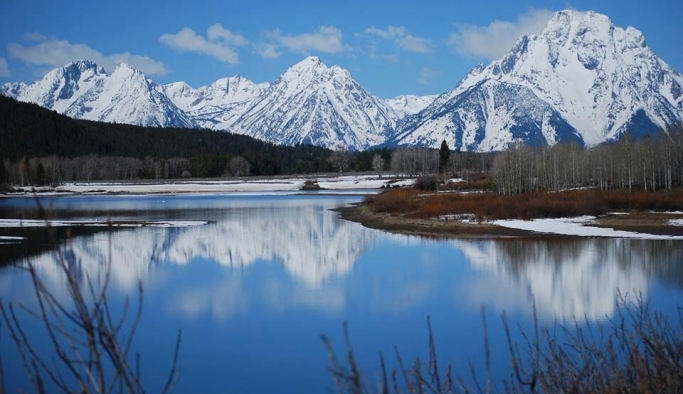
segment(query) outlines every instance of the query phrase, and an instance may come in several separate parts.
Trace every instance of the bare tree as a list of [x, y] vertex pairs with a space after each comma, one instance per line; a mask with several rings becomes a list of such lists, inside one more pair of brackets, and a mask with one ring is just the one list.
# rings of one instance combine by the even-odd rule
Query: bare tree
[[373, 157], [372, 162], [372, 167], [374, 171], [378, 174], [379, 178], [382, 178], [383, 169], [385, 162], [385, 160], [379, 154], [375, 154]]
[[348, 148], [342, 144], [337, 144], [334, 150], [331, 154], [328, 160], [333, 166], [338, 168], [341, 175], [343, 175], [343, 173], [350, 165], [352, 157], [352, 152], [348, 150]]
[[[117, 317], [112, 315], [107, 293], [111, 272], [111, 256], [103, 268], [104, 274], [98, 278], [94, 278], [79, 269], [78, 262], [71, 253], [63, 253], [60, 247], [55, 246], [56, 262], [60, 273], [64, 276], [69, 298], [68, 302], [61, 301], [41, 278], [34, 264], [30, 260], [26, 268], [31, 278], [38, 307], [32, 308], [20, 303], [16, 305], [0, 301], [0, 314], [17, 349], [25, 371], [34, 392], [39, 394], [57, 391], [67, 393], [145, 393], [140, 377], [140, 354], [131, 355], [132, 342], [140, 320], [143, 305], [142, 282], [138, 282], [137, 302], [132, 307], [127, 298], [124, 304], [122, 315]], [[51, 343], [54, 356], [48, 357], [36, 346], [22, 326], [22, 317], [37, 319], [43, 325]], [[179, 375], [176, 365], [180, 343], [179, 331], [169, 375], [161, 390], [162, 394], [172, 392]]]
[[249, 162], [242, 156], [239, 155], [232, 158], [229, 163], [229, 167], [230, 173], [234, 176], [238, 177], [245, 176], [249, 176], [251, 167]]

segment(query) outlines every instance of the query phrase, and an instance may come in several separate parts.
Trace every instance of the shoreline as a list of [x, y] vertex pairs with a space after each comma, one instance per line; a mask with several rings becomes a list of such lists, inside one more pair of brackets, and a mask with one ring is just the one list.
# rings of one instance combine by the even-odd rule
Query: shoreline
[[[43, 187], [15, 186], [13, 192], [0, 194], [0, 198], [23, 197], [94, 196], [183, 195], [269, 195], [292, 194], [303, 195], [364, 195], [377, 193], [390, 185], [405, 186], [412, 185], [415, 179], [409, 178], [399, 179], [392, 177], [379, 178], [375, 175], [361, 174], [337, 175], [318, 175], [308, 176], [274, 177], [256, 177], [244, 179], [212, 179], [145, 181], [104, 181], [64, 183], [54, 187]], [[313, 180], [318, 187], [313, 189], [307, 189], [304, 184]]]
[[[342, 219], [358, 223], [366, 227], [398, 234], [423, 236], [430, 238], [502, 238], [506, 237], [527, 238], [604, 238], [610, 236], [565, 234], [506, 227], [490, 222], [464, 222], [456, 220], [421, 219], [401, 217], [385, 213], [377, 213], [373, 212], [361, 202], [348, 207], [338, 208], [333, 210], [340, 213]], [[679, 220], [683, 218], [683, 213], [663, 212], [632, 212], [630, 213], [617, 213], [600, 216], [587, 228], [604, 229], [630, 233], [635, 236], [611, 236], [613, 238], [625, 238], [632, 239], [639, 238], [662, 239], [683, 240], [683, 226], [664, 223], [670, 220]]]
[[337, 208], [332, 210], [340, 213], [342, 219], [357, 223], [369, 228], [386, 231], [397, 234], [410, 235], [415, 235], [432, 238], [490, 238], [513, 237], [526, 237], [563, 238], [567, 236], [555, 234], [546, 234], [508, 228], [488, 223], [464, 223], [456, 221], [446, 221], [404, 218], [398, 217], [388, 214], [374, 213], [360, 202], [347, 207]]
[[[650, 212], [646, 211], [614, 212], [595, 217], [570, 217], [558, 219], [506, 220], [476, 222], [471, 219], [463, 219], [462, 215], [443, 215], [443, 217], [422, 219], [404, 216], [400, 213], [376, 213], [361, 201], [350, 206], [332, 209], [341, 214], [342, 219], [358, 223], [366, 227], [399, 234], [414, 235], [432, 238], [571, 238], [602, 237], [625, 238], [674, 239], [683, 240], [683, 212]], [[19, 193], [0, 194], [0, 202], [4, 198], [31, 198], [107, 196], [141, 197], [158, 196], [316, 196], [324, 197], [341, 196], [361, 197], [382, 192], [389, 185], [406, 186], [413, 183], [414, 179], [381, 178], [366, 174], [358, 174], [339, 176], [320, 176], [315, 177], [291, 177], [211, 180], [185, 180], [126, 182], [87, 182], [69, 183], [54, 187], [24, 189]], [[306, 189], [303, 184], [313, 179], [320, 189]], [[570, 226], [572, 231], [566, 231]]]

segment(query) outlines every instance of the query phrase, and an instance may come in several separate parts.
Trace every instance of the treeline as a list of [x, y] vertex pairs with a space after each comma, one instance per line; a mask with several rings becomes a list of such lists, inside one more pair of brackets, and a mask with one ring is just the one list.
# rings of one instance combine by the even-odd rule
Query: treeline
[[301, 174], [338, 171], [385, 171], [391, 169], [392, 150], [387, 148], [363, 152], [343, 152], [340, 164], [333, 151], [312, 145], [280, 146], [246, 136], [207, 130], [143, 127], [72, 119], [34, 104], [23, 103], [0, 95], [0, 180], [0, 184], [36, 185], [55, 184], [66, 181], [120, 180], [139, 179], [163, 179], [189, 177], [202, 178], [227, 176]]
[[149, 178], [153, 179], [185, 176], [200, 177], [214, 177], [232, 173], [231, 163], [238, 157], [248, 162], [249, 175], [268, 175], [322, 172], [330, 171], [331, 165], [328, 160], [331, 150], [309, 145], [279, 146], [246, 136], [207, 130], [144, 127], [79, 120], [75, 120], [33, 104], [22, 103], [0, 95], [0, 160], [4, 165], [0, 170], [0, 182], [27, 183], [37, 183], [43, 179], [47, 181]]
[[495, 153], [465, 152], [450, 152], [444, 166], [441, 165], [441, 157], [440, 150], [418, 147], [404, 148], [394, 150], [388, 163], [388, 168], [395, 173], [413, 176], [419, 176], [442, 173], [448, 175], [454, 175], [466, 177], [468, 173], [489, 173], [492, 167], [493, 161], [495, 157]]
[[592, 148], [586, 149], [575, 144], [558, 144], [552, 147], [534, 148], [519, 146], [497, 154], [492, 164], [492, 177], [495, 191], [505, 196], [538, 191], [555, 191], [587, 187], [609, 190], [613, 189], [654, 191], [664, 189], [671, 189], [683, 186], [683, 127], [679, 125], [666, 133], [662, 132], [636, 141], [631, 135], [627, 134], [617, 142], [602, 144]]
[[386, 171], [413, 176], [432, 174], [452, 175], [467, 178], [470, 173], [491, 174], [495, 191], [501, 194], [517, 194], [532, 191], [555, 191], [583, 187], [594, 187], [602, 190], [639, 188], [645, 190], [669, 189], [683, 185], [683, 126], [679, 125], [666, 133], [651, 135], [637, 141], [627, 135], [619, 141], [587, 149], [574, 144], [559, 144], [552, 147], [535, 148], [519, 146], [497, 153], [451, 152], [445, 158], [443, 150], [420, 148], [383, 149], [361, 152], [353, 152], [339, 148], [334, 151], [310, 145], [280, 146], [246, 136], [207, 130], [143, 127], [72, 119], [36, 105], [23, 103], [0, 95], [0, 184], [39, 185], [78, 180], [166, 179], [188, 177], [202, 178], [229, 176], [297, 174], [339, 171], [374, 171], [380, 175]]

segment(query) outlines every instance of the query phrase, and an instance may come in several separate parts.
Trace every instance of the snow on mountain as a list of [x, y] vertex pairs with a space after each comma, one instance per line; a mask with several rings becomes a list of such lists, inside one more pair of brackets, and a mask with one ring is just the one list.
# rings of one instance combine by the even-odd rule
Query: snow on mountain
[[96, 84], [69, 106], [64, 113], [70, 117], [110, 122], [117, 122], [148, 126], [167, 127], [193, 127], [194, 123], [185, 113], [177, 108], [165, 95], [161, 86], [149, 80], [139, 71], [132, 68], [123, 62], [109, 75]]
[[452, 90], [439, 97], [427, 108], [404, 123], [392, 143], [398, 145], [420, 144], [435, 147], [444, 139], [454, 148], [483, 151], [503, 149], [513, 143], [552, 144], [566, 140], [581, 141], [589, 146], [619, 138], [626, 130], [640, 135], [670, 126], [683, 119], [683, 77], [655, 55], [646, 45], [642, 33], [631, 27], [624, 29], [614, 26], [607, 16], [593, 12], [562, 11], [555, 14], [541, 34], [522, 37], [502, 59], [474, 69]]
[[89, 61], [78, 61], [70, 63], [63, 67], [55, 69], [49, 72], [40, 80], [28, 85], [21, 83], [3, 85], [3, 93], [20, 101], [31, 102], [56, 111], [62, 113], [76, 100], [89, 89], [107, 76], [104, 69]]
[[108, 74], [93, 62], [79, 61], [51, 71], [34, 84], [10, 83], [2, 86], [0, 93], [22, 101], [35, 103], [75, 118], [150, 126], [200, 127], [243, 134], [278, 144], [312, 144], [333, 148], [340, 145], [355, 150], [362, 150], [379, 144], [439, 147], [443, 139], [454, 149], [486, 151], [503, 149], [517, 142], [539, 145], [570, 141], [589, 146], [616, 139], [628, 131], [638, 137], [670, 126], [683, 120], [683, 77], [655, 55], [647, 46], [643, 36], [637, 29], [616, 27], [607, 16], [593, 12], [562, 11], [555, 14], [541, 34], [521, 37], [504, 58], [475, 68], [452, 90], [439, 96], [401, 96], [384, 101], [364, 90], [347, 71], [337, 66], [328, 67], [316, 57], [309, 57], [291, 67], [271, 84], [257, 84], [238, 76], [222, 79], [196, 90], [183, 82], [160, 86], [125, 64]]
[[383, 100], [387, 105], [393, 109], [400, 119], [408, 115], [413, 115], [423, 110], [436, 99], [439, 95], [415, 96], [417, 95], [401, 95], [394, 98]]
[[260, 95], [269, 85], [268, 83], [256, 84], [245, 78], [238, 76], [233, 77], [222, 78], [209, 85], [194, 89], [183, 82], [176, 82], [164, 86], [164, 92], [173, 103], [184, 111], [201, 127], [219, 130], [229, 129], [235, 119], [241, 115], [253, 99]]
[[[309, 57], [290, 68], [272, 84], [257, 84], [238, 76], [220, 79], [212, 84], [195, 89], [181, 81], [161, 86], [149, 80], [141, 73], [124, 64], [120, 66], [110, 75], [90, 61], [75, 62], [50, 72], [42, 80], [30, 85], [18, 83], [3, 85], [1, 93], [21, 101], [33, 102], [75, 118], [150, 126], [200, 127], [235, 132], [279, 144], [294, 144], [301, 143], [332, 147], [340, 145], [353, 150], [361, 150], [384, 142], [392, 135], [399, 115], [383, 101], [369, 93], [356, 82], [348, 71], [336, 66], [328, 67], [316, 57]], [[414, 112], [420, 98], [404, 100], [405, 110]]]
[[294, 145], [298, 143], [313, 144], [332, 148], [339, 145], [352, 149], [361, 150], [384, 142], [392, 135], [395, 124], [393, 110], [382, 101], [369, 93], [356, 82], [348, 71], [336, 66], [328, 67], [316, 57], [309, 57], [290, 68], [268, 87], [236, 121], [232, 131], [280, 144]]
[[145, 75], [124, 63], [120, 64], [111, 74], [107, 74], [104, 69], [89, 61], [77, 61], [51, 71], [42, 79], [30, 85], [20, 84], [5, 84], [2, 89], [3, 94], [21, 101], [35, 103], [73, 118], [148, 126], [169, 127], [194, 127], [195, 123], [168, 99], [159, 85], [147, 79]]

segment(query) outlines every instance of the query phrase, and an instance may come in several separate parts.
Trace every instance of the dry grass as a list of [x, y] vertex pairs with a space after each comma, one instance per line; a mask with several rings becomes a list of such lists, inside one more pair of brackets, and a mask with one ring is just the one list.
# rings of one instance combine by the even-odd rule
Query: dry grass
[[516, 196], [504, 196], [491, 193], [460, 194], [454, 193], [440, 193], [426, 194], [414, 189], [388, 190], [376, 196], [366, 199], [366, 204], [375, 212], [403, 215], [408, 217], [425, 219], [448, 215], [473, 214], [481, 220], [488, 219], [521, 219], [565, 217], [585, 215], [599, 215], [614, 211], [670, 211], [683, 210], [683, 191], [643, 192], [581, 190], [556, 193], [528, 193]]
[[640, 297], [636, 303], [625, 303], [623, 297], [620, 302], [617, 317], [605, 323], [577, 323], [571, 326], [558, 328], [565, 338], [560, 339], [556, 329], [540, 328], [534, 318], [534, 332], [520, 332], [522, 340], [512, 340], [510, 325], [504, 313], [502, 317], [511, 368], [502, 382], [493, 377], [486, 319], [482, 308], [486, 376], [479, 376], [471, 364], [468, 378], [467, 371], [453, 371], [449, 362], [444, 369], [439, 367], [434, 339], [428, 318], [428, 360], [414, 359], [413, 364], [405, 364], [397, 348], [395, 367], [388, 373], [384, 357], [380, 352], [378, 373], [374, 382], [359, 370], [352, 349], [346, 324], [344, 330], [347, 351], [345, 362], [338, 360], [328, 337], [322, 336], [329, 355], [330, 370], [338, 394], [415, 394], [562, 393], [683, 393], [683, 307], [679, 306], [678, 315], [669, 319], [661, 313], [651, 311]]

